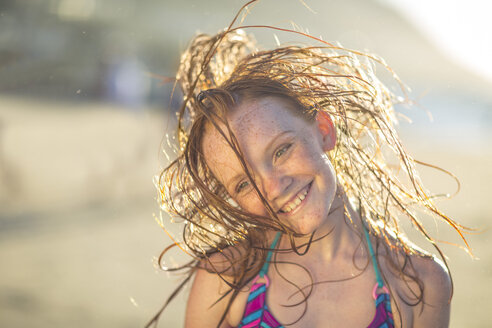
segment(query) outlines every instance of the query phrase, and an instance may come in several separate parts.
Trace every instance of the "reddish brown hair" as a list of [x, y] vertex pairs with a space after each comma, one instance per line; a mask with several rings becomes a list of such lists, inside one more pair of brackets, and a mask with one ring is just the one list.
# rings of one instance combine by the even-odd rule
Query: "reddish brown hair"
[[[465, 229], [440, 211], [433, 202], [434, 195], [428, 193], [418, 177], [415, 164], [424, 164], [413, 159], [405, 150], [394, 128], [395, 122], [394, 104], [403, 101], [388, 90], [373, 73], [372, 66], [374, 62], [382, 62], [375, 57], [324, 44], [318, 47], [289, 46], [258, 52], [251, 37], [239, 30], [231, 29], [213, 36], [197, 35], [183, 55], [177, 78], [184, 92], [183, 104], [178, 115], [177, 137], [179, 144], [176, 158], [159, 176], [159, 188], [162, 208], [172, 216], [184, 220], [183, 238], [175, 243], [193, 257], [193, 261], [182, 267], [190, 269], [186, 282], [197, 269], [206, 269], [227, 277], [233, 297], [259, 270], [268, 248], [266, 230], [281, 231], [290, 237], [293, 251], [298, 251], [293, 240], [294, 232], [280, 222], [271, 208], [268, 217], [255, 216], [237, 207], [224, 188], [207, 167], [201, 146], [206, 125], [210, 124], [222, 133], [249, 175], [245, 161], [227, 121], [227, 113], [239, 103], [248, 99], [275, 96], [289, 102], [298, 114], [310, 121], [320, 110], [331, 116], [337, 130], [337, 146], [330, 156], [335, 169], [338, 181], [350, 200], [359, 210], [364, 221], [377, 238], [376, 252], [382, 246], [388, 254], [403, 256], [403, 262], [392, 256], [388, 258], [397, 276], [410, 278], [421, 286], [421, 294], [405, 302], [417, 304], [422, 301], [422, 283], [411, 268], [410, 256], [414, 254], [425, 255], [408, 243], [398, 220], [406, 218], [442, 253], [415, 214], [415, 210], [422, 209], [449, 224], [460, 234]], [[220, 268], [210, 258], [215, 254], [221, 254], [226, 261]], [[255, 186], [267, 209], [268, 204]], [[352, 225], [365, 224], [360, 222], [346, 222]], [[150, 324], [156, 323], [159, 313]]]

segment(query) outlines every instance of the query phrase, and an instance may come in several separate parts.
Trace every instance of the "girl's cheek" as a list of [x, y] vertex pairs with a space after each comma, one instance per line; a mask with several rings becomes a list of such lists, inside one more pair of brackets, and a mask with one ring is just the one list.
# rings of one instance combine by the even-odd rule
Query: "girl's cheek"
[[267, 214], [266, 208], [260, 198], [255, 193], [251, 192], [248, 196], [241, 200], [239, 204], [243, 209], [250, 213], [257, 215], [262, 215], [262, 216]]

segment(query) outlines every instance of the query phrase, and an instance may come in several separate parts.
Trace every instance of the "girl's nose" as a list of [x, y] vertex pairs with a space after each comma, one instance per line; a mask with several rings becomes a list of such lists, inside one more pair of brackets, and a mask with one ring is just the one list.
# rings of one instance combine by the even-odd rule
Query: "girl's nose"
[[275, 201], [279, 199], [287, 189], [290, 182], [289, 177], [278, 172], [275, 172], [275, 170], [272, 170], [263, 175], [262, 180], [262, 184], [265, 198], [273, 205], [276, 206]]

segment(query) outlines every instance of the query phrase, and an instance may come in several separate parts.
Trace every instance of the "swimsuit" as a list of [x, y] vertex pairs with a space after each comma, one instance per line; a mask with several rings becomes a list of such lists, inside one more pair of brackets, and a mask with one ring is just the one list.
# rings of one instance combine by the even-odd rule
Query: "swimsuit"
[[[237, 328], [274, 328], [283, 327], [273, 316], [269, 311], [266, 304], [266, 290], [269, 285], [269, 280], [267, 275], [266, 275], [272, 254], [272, 250], [269, 250], [266, 260], [258, 275], [254, 278], [245, 309], [242, 320]], [[276, 245], [280, 237], [280, 233], [278, 231], [270, 248], [273, 249]], [[258, 278], [262, 278], [267, 282], [257, 282]]]
[[[268, 253], [266, 260], [258, 275], [253, 279], [253, 283], [250, 290], [242, 320], [237, 328], [284, 328], [274, 317], [270, 312], [266, 304], [266, 291], [269, 285], [269, 280], [267, 275], [268, 269], [272, 254], [272, 249], [274, 249], [280, 237], [280, 232], [277, 233]], [[391, 308], [389, 291], [385, 286], [377, 265], [375, 254], [369, 239], [369, 235], [365, 226], [363, 225], [377, 281], [373, 289], [372, 295], [375, 302], [376, 311], [373, 319], [367, 328], [394, 328], [393, 314]], [[257, 282], [258, 278], [263, 278], [264, 282]], [[378, 288], [383, 291], [377, 295]]]

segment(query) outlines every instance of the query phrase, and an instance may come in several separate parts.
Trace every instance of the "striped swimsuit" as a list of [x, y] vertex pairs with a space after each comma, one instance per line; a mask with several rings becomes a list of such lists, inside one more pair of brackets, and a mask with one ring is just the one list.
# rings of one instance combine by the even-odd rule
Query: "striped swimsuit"
[[[267, 275], [268, 269], [272, 254], [271, 249], [267, 255], [266, 260], [258, 275], [254, 279], [250, 291], [243, 316], [238, 328], [285, 328], [275, 318], [270, 312], [266, 303], [266, 291], [269, 285], [269, 280]], [[375, 255], [371, 244], [369, 240], [369, 235], [366, 228], [364, 227], [366, 238], [368, 243], [374, 269], [376, 274], [377, 282], [373, 289], [372, 295], [375, 302], [376, 311], [373, 319], [368, 328], [394, 328], [393, 314], [391, 308], [389, 291], [384, 284], [377, 264]], [[280, 232], [278, 232], [270, 248], [273, 249], [275, 248], [280, 236]], [[265, 282], [257, 282], [258, 278], [262, 278]], [[378, 288], [383, 291], [377, 295]]]

